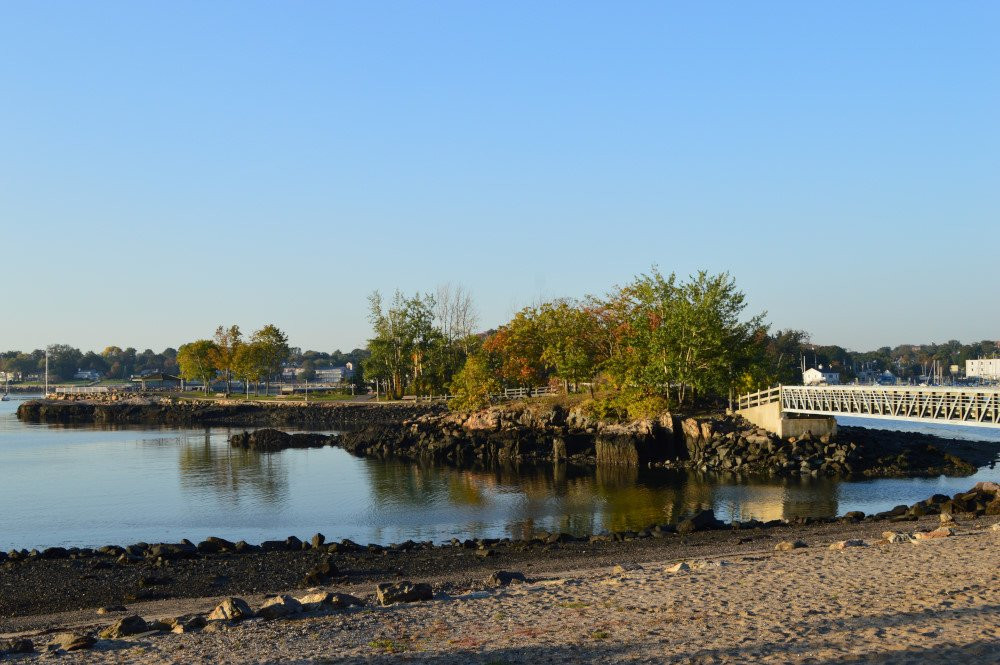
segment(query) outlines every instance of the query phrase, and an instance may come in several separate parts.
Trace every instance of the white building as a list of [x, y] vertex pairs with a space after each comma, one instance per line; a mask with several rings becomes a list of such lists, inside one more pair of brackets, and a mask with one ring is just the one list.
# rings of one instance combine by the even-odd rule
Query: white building
[[803, 372], [803, 379], [804, 385], [836, 385], [840, 383], [840, 376], [838, 372], [834, 372], [829, 370], [825, 370], [821, 368], [809, 368]]
[[979, 378], [995, 380], [1000, 378], [1000, 358], [992, 358], [988, 359], [966, 360], [966, 377], [971, 378]]
[[337, 383], [348, 381], [353, 376], [353, 372], [350, 362], [347, 366], [318, 369], [315, 370], [316, 378], [316, 382]]

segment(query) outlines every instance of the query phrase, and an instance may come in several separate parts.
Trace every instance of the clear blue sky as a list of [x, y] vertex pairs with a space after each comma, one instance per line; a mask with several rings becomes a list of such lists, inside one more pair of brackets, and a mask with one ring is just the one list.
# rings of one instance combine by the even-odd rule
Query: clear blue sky
[[816, 341], [863, 349], [896, 343], [1000, 338], [1000, 223], [1000, 4], [993, 2], [714, 3], [628, 2], [241, 2], [7, 2], [0, 6], [0, 249], [4, 296], [0, 314], [0, 350], [66, 343], [89, 349], [111, 344], [159, 349], [211, 334], [217, 324], [239, 323], [246, 331], [272, 321], [289, 332], [293, 345], [324, 350], [362, 345], [368, 334], [365, 296], [372, 290], [431, 290], [441, 282], [461, 283], [474, 293], [486, 328], [539, 298], [600, 293], [657, 263], [663, 271], [728, 270], [775, 326], [807, 329]]

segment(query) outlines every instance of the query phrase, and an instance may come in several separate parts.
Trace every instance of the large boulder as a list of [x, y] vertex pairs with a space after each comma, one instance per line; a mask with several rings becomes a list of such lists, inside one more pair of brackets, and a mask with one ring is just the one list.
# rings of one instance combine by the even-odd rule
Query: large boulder
[[328, 560], [318, 564], [308, 571], [304, 579], [304, 583], [308, 586], [319, 586], [325, 584], [333, 577], [337, 576], [339, 573], [337, 566]]
[[526, 581], [525, 575], [520, 572], [498, 570], [490, 575], [484, 582], [486, 586], [495, 588], [508, 586], [514, 582], [518, 582], [522, 583]]
[[99, 632], [100, 639], [118, 639], [128, 636], [146, 632], [150, 629], [147, 623], [143, 618], [135, 615], [131, 615], [119, 619], [109, 626]]
[[236, 544], [232, 542], [222, 538], [212, 536], [197, 544], [197, 550], [202, 553], [236, 552]]
[[96, 638], [92, 635], [76, 632], [60, 632], [50, 636], [49, 648], [54, 650], [73, 651], [92, 648], [96, 642]]
[[34, 652], [34, 643], [29, 639], [16, 639], [0, 639], [0, 657], [9, 655], [30, 653]]
[[692, 516], [680, 522], [677, 526], [677, 533], [683, 535], [688, 534], [692, 532], [717, 528], [722, 524], [715, 516], [713, 510], [709, 509], [699, 511]]
[[990, 481], [980, 481], [973, 487], [973, 491], [980, 493], [986, 493], [994, 495], [1000, 494], [1000, 484]]
[[298, 599], [304, 611], [315, 611], [328, 608], [337, 609], [341, 609], [353, 606], [363, 606], [364, 601], [352, 595], [344, 593], [314, 592]]
[[266, 600], [257, 612], [257, 616], [267, 619], [276, 619], [302, 612], [303, 608], [301, 603], [297, 600], [288, 595], [279, 595]]
[[376, 590], [377, 598], [381, 605], [386, 606], [397, 603], [415, 602], [432, 600], [433, 592], [429, 584], [423, 583], [412, 583], [408, 580], [394, 583], [382, 583], [377, 585]]
[[240, 598], [235, 597], [231, 597], [226, 599], [216, 607], [208, 617], [209, 620], [240, 621], [253, 617], [254, 613], [246, 601]]

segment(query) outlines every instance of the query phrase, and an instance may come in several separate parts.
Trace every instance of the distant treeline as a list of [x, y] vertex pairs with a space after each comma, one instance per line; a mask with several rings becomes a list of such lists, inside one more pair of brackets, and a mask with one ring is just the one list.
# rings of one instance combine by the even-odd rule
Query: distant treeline
[[[140, 352], [131, 347], [123, 349], [117, 346], [109, 346], [99, 353], [91, 351], [85, 352], [68, 345], [58, 344], [48, 347], [50, 380], [61, 381], [71, 380], [78, 371], [91, 371], [106, 379], [125, 380], [136, 374], [159, 372], [174, 375], [180, 375], [177, 349], [168, 347], [159, 353], [149, 349]], [[355, 349], [347, 353], [337, 350], [331, 353], [311, 350], [303, 351], [294, 347], [289, 349], [288, 362], [298, 366], [318, 369], [343, 366], [350, 362], [357, 367], [369, 353], [364, 349]], [[9, 372], [15, 377], [42, 376], [45, 370], [45, 349], [36, 349], [30, 352], [11, 350], [0, 353], [0, 372]]]
[[[811, 344], [807, 331], [771, 329], [763, 314], [745, 316], [745, 296], [730, 275], [700, 272], [684, 280], [654, 269], [601, 296], [556, 299], [526, 307], [497, 329], [480, 330], [475, 305], [468, 291], [445, 284], [432, 293], [407, 296], [397, 291], [388, 302], [376, 291], [369, 299], [372, 336], [365, 349], [327, 353], [290, 347], [287, 334], [270, 324], [245, 337], [238, 326], [219, 326], [213, 336], [156, 352], [108, 346], [101, 353], [87, 352], [62, 344], [48, 347], [50, 379], [67, 380], [83, 369], [109, 379], [127, 379], [134, 375], [158, 371], [208, 383], [240, 379], [248, 384], [274, 381], [287, 366], [299, 368], [301, 377], [311, 381], [317, 369], [353, 364], [355, 384], [366, 383], [390, 397], [452, 393], [460, 407], [480, 406], [501, 389], [513, 387], [559, 386], [612, 396], [612, 408], [629, 410], [638, 403], [652, 409], [719, 399], [773, 385], [800, 383], [802, 364], [839, 371], [842, 383], [888, 371], [904, 381], [926, 375], [934, 364], [946, 376], [954, 364], [963, 372], [966, 360], [1000, 354], [997, 341], [911, 345], [907, 344], [864, 352]], [[0, 370], [19, 376], [39, 376], [45, 369], [45, 351], [8, 351], [0, 354]]]

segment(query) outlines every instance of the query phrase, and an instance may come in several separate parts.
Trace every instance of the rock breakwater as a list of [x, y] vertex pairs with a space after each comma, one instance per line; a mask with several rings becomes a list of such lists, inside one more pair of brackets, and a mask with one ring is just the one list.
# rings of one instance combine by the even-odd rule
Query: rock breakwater
[[61, 424], [194, 426], [293, 427], [307, 429], [337, 429], [375, 424], [399, 424], [422, 415], [443, 413], [444, 407], [439, 404], [419, 404], [356, 402], [315, 404], [292, 403], [249, 403], [200, 401], [190, 402], [161, 398], [133, 397], [116, 402], [89, 400], [70, 401], [41, 399], [22, 403], [16, 412], [21, 421]]

